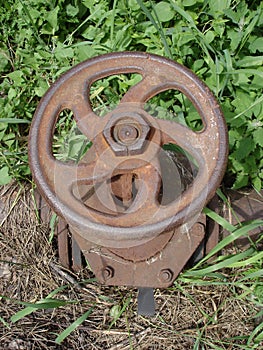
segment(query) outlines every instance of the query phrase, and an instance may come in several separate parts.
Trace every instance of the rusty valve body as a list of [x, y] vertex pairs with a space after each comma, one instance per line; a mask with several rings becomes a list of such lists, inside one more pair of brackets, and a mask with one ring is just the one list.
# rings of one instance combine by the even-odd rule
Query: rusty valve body
[[[40, 193], [56, 213], [62, 217], [68, 225], [74, 246], [79, 248], [88, 261], [99, 281], [106, 284], [145, 287], [166, 287], [171, 285], [184, 266], [197, 250], [206, 245], [208, 249], [217, 242], [217, 234], [214, 230], [206, 237], [206, 216], [200, 212], [213, 196], [222, 179], [226, 165], [227, 153], [227, 132], [224, 119], [217, 103], [211, 92], [192, 72], [177, 63], [162, 57], [145, 53], [133, 52], [124, 52], [104, 55], [85, 61], [65, 73], [48, 91], [42, 99], [35, 114], [30, 133], [29, 153], [32, 172]], [[190, 100], [201, 117], [203, 124], [203, 130], [196, 132], [175, 121], [155, 118], [145, 111], [145, 103], [159, 93], [169, 89], [182, 92]], [[66, 109], [71, 111], [79, 129], [93, 144], [79, 163], [61, 162], [54, 157], [52, 148], [55, 126], [61, 112]], [[92, 109], [89, 97], [91, 84], [112, 74], [136, 73], [142, 75], [142, 80], [128, 90], [121, 100], [118, 106], [103, 117], [97, 116]], [[178, 166], [178, 160], [171, 159], [171, 154], [164, 148], [171, 144], [185, 151], [183, 163], [187, 155], [188, 163], [194, 175], [189, 183], [179, 180], [183, 173]], [[64, 233], [58, 236], [60, 253], [65, 255], [67, 243]]]

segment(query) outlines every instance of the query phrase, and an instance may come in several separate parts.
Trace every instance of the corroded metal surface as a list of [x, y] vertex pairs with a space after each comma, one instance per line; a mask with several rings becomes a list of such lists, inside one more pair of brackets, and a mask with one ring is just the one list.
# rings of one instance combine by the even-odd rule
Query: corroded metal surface
[[[35, 114], [30, 133], [29, 153], [32, 173], [40, 191], [50, 205], [63, 219], [59, 221], [57, 231], [59, 254], [63, 264], [77, 270], [81, 269], [84, 254], [99, 281], [109, 285], [122, 285], [146, 287], [167, 287], [171, 284], [191, 257], [195, 259], [205, 253], [205, 248], [210, 249], [218, 240], [217, 231], [212, 230], [210, 237], [206, 238], [206, 217], [200, 213], [205, 204], [211, 199], [223, 176], [227, 157], [227, 134], [224, 119], [217, 103], [210, 91], [194, 74], [184, 67], [168, 59], [144, 53], [126, 52], [105, 55], [83, 62], [64, 74], [48, 91], [41, 101]], [[156, 119], [144, 109], [145, 103], [155, 95], [169, 89], [178, 90], [185, 94], [193, 104], [202, 118], [203, 128], [199, 133], [174, 121]], [[93, 144], [79, 164], [59, 161], [53, 156], [52, 145], [55, 126], [62, 110], [71, 110], [80, 130]], [[128, 90], [117, 107], [102, 118], [93, 112], [89, 98], [91, 84], [112, 74], [138, 73], [142, 75], [142, 80]], [[181, 181], [181, 171], [179, 158], [183, 158], [181, 165], [185, 169], [185, 156], [174, 157], [163, 147], [168, 144], [175, 144], [189, 154], [192, 171], [191, 181]]]
[[[224, 119], [217, 102], [207, 87], [188, 69], [168, 59], [147, 53], [126, 52], [105, 55], [83, 62], [64, 74], [48, 91], [41, 101], [35, 114], [30, 133], [29, 153], [32, 172], [39, 189], [47, 201], [58, 214], [62, 216], [73, 229], [77, 237], [96, 245], [115, 249], [133, 247], [144, 244], [154, 239], [163, 232], [171, 231], [193, 220], [212, 196], [220, 183], [226, 166], [227, 152], [227, 134]], [[198, 165], [198, 173], [188, 189], [168, 203], [163, 203], [158, 200], [162, 185], [162, 173], [160, 167], [160, 156], [163, 144], [174, 143], [189, 153], [195, 160]], [[94, 144], [89, 152], [93, 153], [91, 160], [76, 164], [64, 163], [55, 159], [52, 153], [52, 142], [55, 125], [60, 114], [64, 109], [71, 110], [79, 128]], [[157, 94], [168, 89], [178, 90], [185, 94], [193, 104], [202, 118], [204, 128], [197, 132], [170, 120], [158, 120], [146, 112], [143, 107], [146, 101]], [[143, 79], [125, 94], [117, 108], [101, 119], [92, 110], [89, 98], [90, 86], [96, 81], [110, 75], [124, 73], [140, 73]], [[94, 193], [88, 196], [92, 188]]]
[[[182, 232], [180, 228], [163, 234], [151, 241], [149, 245], [144, 246], [144, 259], [141, 255], [143, 249], [139, 246], [135, 247], [132, 250], [114, 249], [98, 246], [93, 243], [89, 242], [77, 233], [73, 231], [73, 235], [76, 239], [99, 282], [108, 285], [122, 285], [138, 287], [144, 287], [165, 288], [171, 285], [204, 238], [205, 232], [203, 222], [196, 222], [188, 233]], [[164, 244], [166, 240], [166, 244], [160, 246], [160, 250], [156, 249], [160, 242], [160, 236]]]

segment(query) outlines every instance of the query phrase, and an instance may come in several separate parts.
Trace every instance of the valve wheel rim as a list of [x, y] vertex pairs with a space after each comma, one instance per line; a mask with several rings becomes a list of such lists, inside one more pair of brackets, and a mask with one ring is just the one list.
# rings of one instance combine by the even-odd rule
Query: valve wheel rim
[[[29, 145], [29, 157], [33, 176], [42, 194], [54, 210], [60, 215], [81, 235], [90, 241], [109, 247], [123, 247], [139, 245], [155, 237], [162, 232], [182, 224], [197, 214], [213, 195], [221, 181], [226, 167], [227, 153], [228, 146], [226, 125], [220, 108], [212, 93], [199, 79], [196, 75], [183, 66], [171, 60], [152, 54], [136, 52], [122, 52], [103, 55], [83, 62], [79, 64], [60, 77], [51, 87], [43, 97], [35, 113], [30, 132]], [[71, 109], [81, 131], [92, 140], [102, 133], [110, 116], [102, 119], [93, 112], [88, 96], [89, 87], [96, 81], [112, 74], [137, 73], [142, 75], [143, 79], [127, 91], [121, 101], [117, 111], [127, 107], [143, 110], [143, 104], [158, 93], [170, 89], [178, 90], [185, 94], [195, 106], [200, 115], [205, 126], [201, 132], [195, 132], [177, 123], [166, 120], [155, 120], [146, 113], [146, 119], [161, 131], [161, 145], [170, 142], [175, 142], [188, 151], [197, 159], [201, 168], [191, 187], [185, 192], [177, 203], [172, 203], [169, 207], [159, 208], [156, 216], [150, 214], [152, 220], [140, 225], [132, 225], [134, 217], [138, 216], [138, 210], [132, 213], [128, 213], [121, 218], [108, 216], [83, 207], [82, 203], [77, 204], [77, 199], [72, 206], [66, 202], [73, 197], [63, 195], [67, 189], [64, 184], [60, 190], [55, 189], [54, 178], [63, 176], [68, 179], [78, 172], [78, 178], [87, 178], [87, 173], [94, 175], [94, 168], [99, 159], [97, 158], [89, 164], [73, 166], [66, 164], [61, 165], [52, 154], [52, 141], [55, 124], [61, 111], [67, 108]], [[105, 180], [109, 175], [99, 171], [98, 178]], [[153, 169], [150, 164], [147, 174], [151, 174]], [[193, 146], [198, 146], [201, 154]], [[57, 174], [53, 171], [57, 167]], [[92, 177], [91, 181], [98, 181]], [[208, 146], [205, 142], [210, 141]]]

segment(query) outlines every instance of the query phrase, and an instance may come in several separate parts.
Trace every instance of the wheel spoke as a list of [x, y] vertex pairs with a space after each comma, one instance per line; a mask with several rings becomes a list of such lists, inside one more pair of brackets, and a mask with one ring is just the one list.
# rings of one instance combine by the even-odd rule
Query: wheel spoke
[[77, 125], [80, 131], [91, 141], [96, 137], [97, 133], [97, 128], [101, 121], [101, 118], [96, 115], [88, 104], [84, 103], [85, 104], [80, 104], [73, 107], [73, 111], [74, 117], [77, 123]]
[[155, 165], [151, 164], [148, 164], [144, 167], [136, 171], [138, 192], [132, 204], [126, 212], [127, 215], [134, 214], [138, 215], [138, 212], [140, 212], [140, 215], [143, 215], [145, 220], [149, 216], [159, 208], [159, 205], [157, 199], [159, 194], [161, 183], [161, 176], [159, 166], [159, 162], [154, 160]]
[[184, 150], [191, 154], [196, 160], [202, 163], [206, 159], [209, 157], [209, 150], [210, 146], [207, 142], [207, 133], [203, 132], [195, 132], [189, 128], [185, 126], [175, 122], [167, 120], [157, 120], [162, 134], [162, 144], [173, 143], [179, 146]]
[[122, 98], [120, 102], [120, 105], [128, 103], [134, 103], [138, 105], [142, 104], [148, 100], [149, 98], [153, 96], [160, 91], [162, 91], [163, 86], [165, 85], [165, 81], [162, 81], [161, 77], [149, 75], [146, 75], [140, 82], [130, 88], [127, 92]]
[[112, 170], [107, 167], [103, 166], [98, 166], [98, 162], [95, 160], [89, 163], [83, 163], [77, 164], [73, 163], [66, 163], [62, 162], [50, 157], [49, 157], [44, 160], [47, 177], [49, 181], [48, 181], [54, 192], [56, 192], [61, 186], [65, 190], [65, 186], [69, 189], [74, 183], [90, 185], [104, 181], [109, 175]]

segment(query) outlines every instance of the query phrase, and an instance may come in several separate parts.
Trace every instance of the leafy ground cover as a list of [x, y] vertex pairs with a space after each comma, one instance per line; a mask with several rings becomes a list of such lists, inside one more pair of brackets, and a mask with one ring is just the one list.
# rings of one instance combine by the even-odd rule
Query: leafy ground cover
[[[157, 2], [136, 0], [102, 1], [93, 0], [71, 1], [67, 0], [49, 1], [17, 0], [13, 2], [5, 1], [0, 10], [1, 25], [0, 60], [1, 79], [0, 83], [1, 105], [0, 140], [1, 144], [0, 163], [1, 184], [8, 183], [14, 178], [19, 179], [28, 178], [29, 172], [27, 157], [27, 135], [34, 111], [42, 95], [57, 77], [74, 65], [88, 58], [101, 54], [115, 51], [132, 50], [146, 51], [166, 56], [179, 62], [193, 70], [210, 88], [218, 99], [223, 110], [229, 127], [230, 152], [227, 177], [228, 184], [236, 188], [253, 185], [259, 191], [263, 177], [262, 170], [263, 115], [262, 106], [263, 47], [262, 30], [263, 18], [261, 1], [234, 1], [226, 0], [204, 1], [194, 0]], [[128, 87], [124, 81], [119, 81], [114, 87], [108, 97], [113, 102], [119, 92]], [[178, 108], [160, 97], [159, 103], [165, 109], [169, 109], [174, 113], [178, 113]], [[195, 111], [189, 111], [188, 120], [197, 118]], [[94, 99], [94, 106], [101, 103], [95, 90]], [[187, 115], [187, 105], [181, 112]]]
[[[131, 0], [48, 0], [7, 0], [0, 7], [1, 38], [0, 43], [0, 185], [6, 185], [15, 180], [23, 184], [30, 179], [27, 151], [29, 127], [36, 107], [48, 87], [64, 72], [74, 65], [88, 58], [108, 52], [128, 50], [146, 51], [168, 57], [190, 68], [210, 87], [222, 107], [229, 129], [230, 152], [225, 185], [237, 189], [249, 186], [261, 191], [263, 176], [263, 107], [262, 100], [263, 3], [258, 0], [181, 0], [153, 1]], [[166, 291], [155, 291], [159, 312], [152, 320], [136, 316], [136, 291], [123, 288], [105, 288], [96, 284], [90, 271], [75, 275], [57, 268], [56, 241], [49, 242], [49, 227], [39, 223], [28, 198], [28, 188], [6, 186], [0, 194], [8, 208], [8, 214], [0, 228], [0, 278], [0, 349], [48, 349], [88, 348], [94, 349], [260, 349], [262, 342], [262, 236], [246, 250], [236, 248], [226, 249], [228, 241], [221, 242], [217, 249], [223, 252], [212, 263], [207, 260], [180, 275], [174, 286]], [[70, 113], [64, 113], [60, 118], [53, 144], [54, 151], [59, 159], [79, 159], [90, 143], [76, 131]], [[100, 81], [91, 88], [91, 98], [94, 109], [100, 114], [118, 103], [120, 97], [133, 84], [137, 82], [138, 77], [124, 75]], [[147, 106], [156, 112], [158, 117], [178, 116], [195, 129], [200, 128], [200, 118], [187, 100], [180, 94], [169, 92], [158, 96]], [[260, 225], [259, 221], [234, 227], [215, 215], [214, 218], [231, 233], [230, 241]]]

